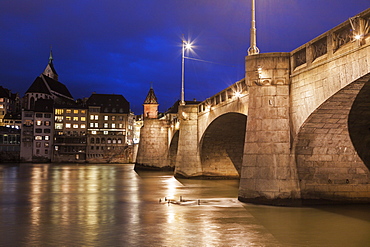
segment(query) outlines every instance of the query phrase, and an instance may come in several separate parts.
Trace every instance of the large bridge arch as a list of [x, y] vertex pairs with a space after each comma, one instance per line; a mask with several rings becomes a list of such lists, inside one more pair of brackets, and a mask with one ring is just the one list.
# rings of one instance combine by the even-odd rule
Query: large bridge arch
[[[295, 152], [298, 176], [300, 185], [302, 198], [312, 199], [342, 200], [345, 198], [352, 198], [349, 200], [366, 200], [369, 194], [363, 193], [361, 195], [361, 191], [368, 191], [370, 179], [369, 169], [370, 165], [369, 153], [370, 149], [370, 73], [340, 90], [321, 105], [311, 114], [302, 126], [298, 134], [295, 147]], [[356, 192], [352, 192], [354, 187], [357, 187]]]
[[203, 176], [220, 177], [239, 178], [241, 170], [245, 137], [247, 116], [241, 113], [231, 112], [232, 113], [227, 113], [220, 116], [215, 119], [209, 125], [202, 136], [199, 146], [200, 150], [200, 157]]

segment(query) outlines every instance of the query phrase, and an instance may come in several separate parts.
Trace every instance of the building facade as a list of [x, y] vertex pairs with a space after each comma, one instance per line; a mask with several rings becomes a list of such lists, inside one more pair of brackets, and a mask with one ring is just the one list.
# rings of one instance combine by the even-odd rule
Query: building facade
[[92, 94], [86, 103], [88, 108], [87, 146], [86, 155], [87, 153], [86, 162], [109, 162], [131, 162], [133, 157], [133, 130], [134, 116], [130, 110], [129, 103], [122, 95], [108, 94]]

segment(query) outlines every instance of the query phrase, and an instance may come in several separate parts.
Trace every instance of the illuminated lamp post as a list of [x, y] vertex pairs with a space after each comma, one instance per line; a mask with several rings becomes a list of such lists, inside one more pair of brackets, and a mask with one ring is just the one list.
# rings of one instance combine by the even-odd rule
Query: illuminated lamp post
[[185, 53], [185, 49], [188, 50], [192, 48], [192, 44], [190, 42], [186, 42], [183, 37], [182, 42], [182, 76], [181, 93], [181, 98], [180, 105], [185, 105], [184, 94], [184, 71]]
[[256, 28], [255, 11], [255, 0], [251, 0], [251, 21], [250, 38], [250, 46], [248, 49], [248, 55], [252, 55], [259, 54], [259, 50], [256, 44]]

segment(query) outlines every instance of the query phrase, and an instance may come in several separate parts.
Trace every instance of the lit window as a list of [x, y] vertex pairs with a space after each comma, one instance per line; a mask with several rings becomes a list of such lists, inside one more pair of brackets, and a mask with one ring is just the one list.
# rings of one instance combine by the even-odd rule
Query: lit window
[[42, 125], [42, 121], [41, 120], [37, 120], [36, 123], [36, 125], [41, 126]]
[[93, 131], [90, 133], [95, 135], [96, 133], [96, 131]]
[[58, 115], [62, 115], [64, 112], [64, 110], [62, 109], [55, 109], [55, 114]]
[[119, 128], [123, 128], [123, 124], [120, 123], [119, 126]]
[[115, 123], [112, 123], [112, 128], [115, 128], [116, 127]]
[[122, 139], [120, 137], [118, 140], [119, 145], [120, 144], [122, 143]]
[[108, 145], [109, 144], [111, 143], [111, 139], [109, 137], [107, 140]]
[[44, 124], [46, 126], [50, 126], [50, 121], [45, 121]]
[[55, 129], [63, 129], [63, 123], [55, 123]]
[[80, 119], [77, 117], [73, 117], [73, 121], [78, 121]]
[[90, 123], [90, 127], [94, 127], [94, 123]]
[[73, 124], [73, 128], [79, 128], [79, 125], [77, 124]]
[[116, 117], [117, 116], [113, 116], [111, 117], [114, 122], [116, 118]]
[[78, 110], [74, 110], [73, 112], [74, 114], [78, 114], [80, 112]]
[[108, 120], [108, 116], [104, 116], [104, 120]]
[[98, 123], [95, 123], [95, 127], [98, 128], [99, 124], [98, 126]]
[[116, 139], [114, 137], [113, 141], [114, 145], [116, 143]]
[[66, 112], [67, 113], [71, 113], [71, 109], [67, 109]]
[[44, 135], [44, 140], [48, 140], [46, 141], [50, 140], [50, 136], [46, 135], [45, 137]]
[[85, 124], [81, 124], [81, 128], [86, 128], [86, 125]]
[[66, 120], [69, 121], [71, 121], [71, 117], [70, 116], [66, 116]]
[[47, 142], [45, 142], [44, 145], [45, 147], [49, 147], [49, 143]]
[[80, 121], [81, 120], [82, 121], [86, 121], [86, 117], [81, 117]]
[[90, 115], [90, 120], [94, 120], [94, 115]]
[[71, 124], [70, 123], [66, 123], [65, 127], [67, 128], [71, 128]]
[[98, 115], [95, 115], [94, 119], [97, 120], [98, 120]]
[[55, 121], [58, 122], [62, 122], [63, 120], [63, 116], [55, 116]]
[[81, 110], [81, 113], [84, 114], [87, 112], [85, 110]]
[[108, 131], [104, 131], [103, 133], [104, 135], [108, 135]]
[[35, 140], [42, 140], [42, 136], [38, 135], [36, 137], [35, 135]]
[[108, 128], [108, 123], [104, 123], [104, 128]]

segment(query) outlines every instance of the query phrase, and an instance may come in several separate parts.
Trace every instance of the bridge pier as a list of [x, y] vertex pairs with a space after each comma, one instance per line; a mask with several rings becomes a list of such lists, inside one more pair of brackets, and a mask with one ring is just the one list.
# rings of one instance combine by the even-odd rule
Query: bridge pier
[[154, 118], [144, 118], [144, 123], [141, 129], [140, 134], [140, 143], [136, 160], [135, 166], [135, 170], [140, 169], [168, 170], [172, 170], [175, 168], [170, 166], [170, 162], [168, 159], [168, 134], [169, 124], [167, 120], [163, 120]]
[[193, 177], [199, 177], [203, 175], [201, 165], [198, 142], [198, 104], [194, 105], [180, 105], [179, 108], [178, 113], [180, 125], [178, 144], [178, 148], [175, 165], [175, 176], [186, 177], [186, 178]]
[[300, 200], [300, 194], [296, 168], [294, 160], [291, 155], [291, 147], [290, 122], [289, 107], [290, 103], [289, 92], [289, 53], [269, 53], [256, 55], [246, 57], [246, 80], [248, 80], [249, 92], [249, 104], [243, 160], [239, 191], [239, 200], [246, 202], [250, 202], [264, 204], [294, 204]]

